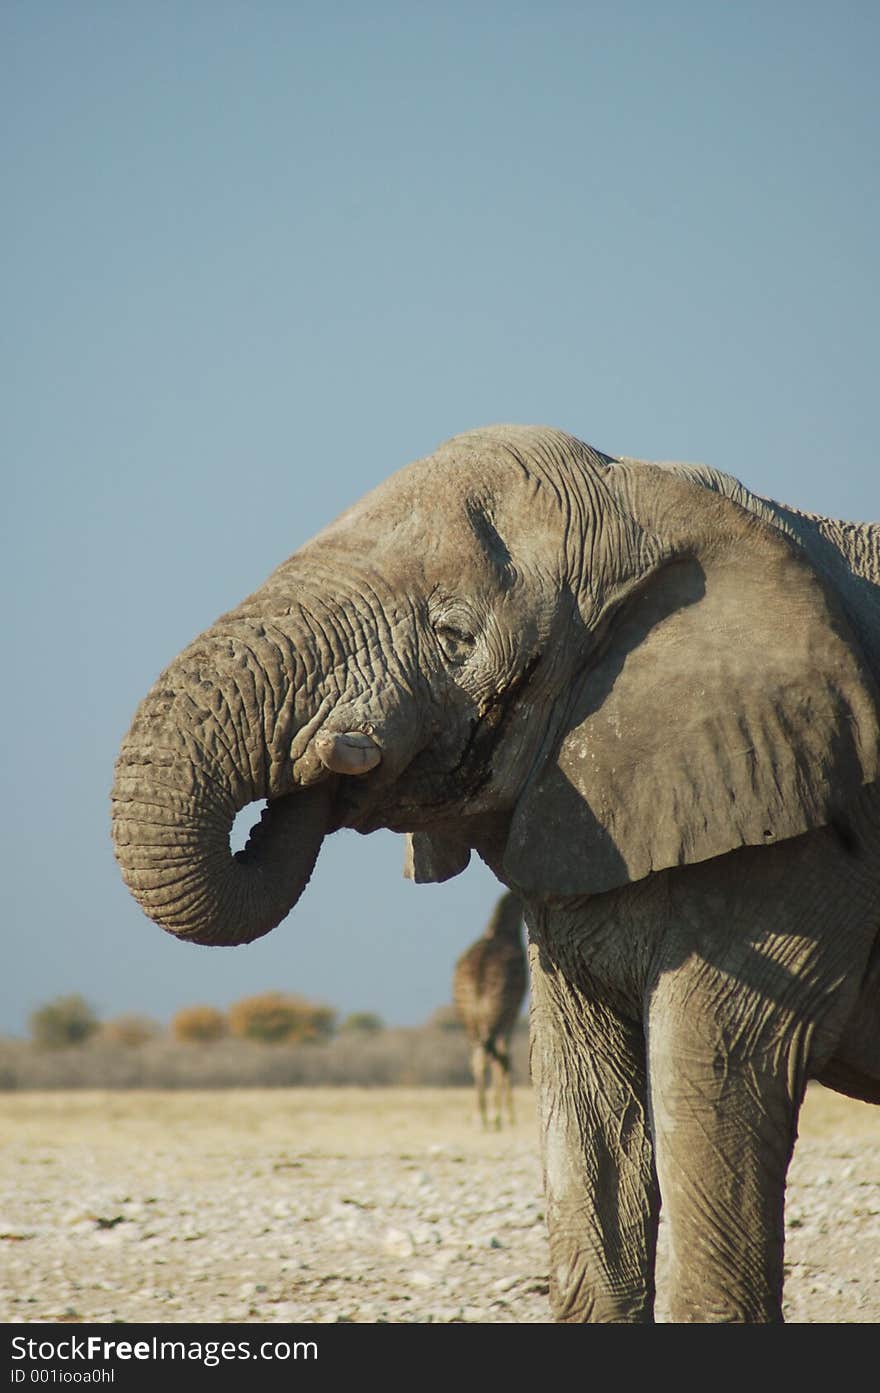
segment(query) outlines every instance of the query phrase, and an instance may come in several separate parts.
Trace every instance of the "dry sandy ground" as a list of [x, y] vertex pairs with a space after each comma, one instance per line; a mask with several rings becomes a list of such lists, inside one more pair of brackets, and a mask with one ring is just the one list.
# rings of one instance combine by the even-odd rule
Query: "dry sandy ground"
[[[5, 1142], [0, 1167], [0, 1322], [547, 1322], [547, 1249], [532, 1097], [526, 1089], [517, 1096], [518, 1118], [514, 1129], [485, 1135], [474, 1124], [469, 1093], [461, 1090], [273, 1090], [204, 1092], [18, 1093], [0, 1095]], [[803, 1323], [873, 1323], [880, 1320], [880, 1111], [816, 1088], [809, 1092], [788, 1188], [786, 1319]]]

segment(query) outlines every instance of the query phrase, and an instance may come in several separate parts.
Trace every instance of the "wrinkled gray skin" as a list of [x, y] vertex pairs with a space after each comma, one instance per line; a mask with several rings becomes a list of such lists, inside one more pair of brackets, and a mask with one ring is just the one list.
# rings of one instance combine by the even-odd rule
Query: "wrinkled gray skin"
[[[760, 1322], [781, 1320], [784, 1185], [806, 1082], [814, 1077], [852, 1096], [880, 1102], [880, 725], [880, 543], [877, 530], [809, 517], [754, 496], [733, 479], [706, 469], [614, 460], [557, 431], [509, 426], [468, 432], [394, 475], [281, 565], [262, 587], [175, 658], [140, 707], [119, 756], [113, 798], [115, 851], [127, 883], [148, 914], [170, 932], [202, 944], [244, 943], [272, 929], [298, 900], [325, 836], [340, 827], [409, 832], [407, 874], [418, 881], [445, 880], [465, 867], [472, 849], [522, 898], [530, 937], [532, 1068], [539, 1110], [549, 1232], [551, 1310], [558, 1321], [636, 1322], [653, 1320], [655, 1244], [661, 1200], [670, 1231], [672, 1320]], [[236, 810], [266, 795], [270, 804], [244, 852], [230, 855], [228, 836]]]

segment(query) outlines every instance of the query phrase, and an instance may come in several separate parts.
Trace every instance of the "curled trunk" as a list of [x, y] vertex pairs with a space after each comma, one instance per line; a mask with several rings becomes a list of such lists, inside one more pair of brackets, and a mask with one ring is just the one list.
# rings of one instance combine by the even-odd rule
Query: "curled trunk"
[[[329, 776], [302, 789], [293, 769], [322, 713], [309, 687], [302, 646], [277, 628], [232, 620], [197, 640], [163, 674], [138, 709], [117, 761], [112, 798], [113, 842], [124, 880], [146, 913], [165, 930], [196, 943], [232, 945], [249, 942], [274, 928], [294, 906], [310, 878], [328, 822], [333, 779]], [[244, 850], [233, 855], [229, 839], [236, 813], [263, 797], [269, 801]]]

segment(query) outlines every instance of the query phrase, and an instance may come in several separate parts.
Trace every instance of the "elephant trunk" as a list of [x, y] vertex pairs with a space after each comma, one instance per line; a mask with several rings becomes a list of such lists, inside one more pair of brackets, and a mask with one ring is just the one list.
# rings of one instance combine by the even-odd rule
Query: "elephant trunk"
[[[308, 674], [316, 672], [307, 647], [279, 628], [232, 617], [191, 644], [158, 680], [137, 711], [116, 763], [112, 802], [114, 850], [125, 881], [145, 912], [165, 930], [195, 943], [221, 945], [245, 944], [267, 933], [289, 913], [308, 882], [329, 823], [330, 802], [337, 779], [309, 751], [310, 737], [327, 712], [310, 689]], [[232, 854], [229, 838], [235, 815], [251, 802], [264, 798], [269, 802], [243, 851]]]

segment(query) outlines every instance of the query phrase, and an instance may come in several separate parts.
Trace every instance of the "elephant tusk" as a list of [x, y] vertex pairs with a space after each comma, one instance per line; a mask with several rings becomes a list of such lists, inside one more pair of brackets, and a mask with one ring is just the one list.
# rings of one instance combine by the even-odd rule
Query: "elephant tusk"
[[367, 734], [355, 731], [341, 733], [322, 731], [314, 738], [316, 752], [323, 765], [332, 772], [349, 776], [360, 776], [370, 771], [381, 762], [382, 752], [374, 740]]

